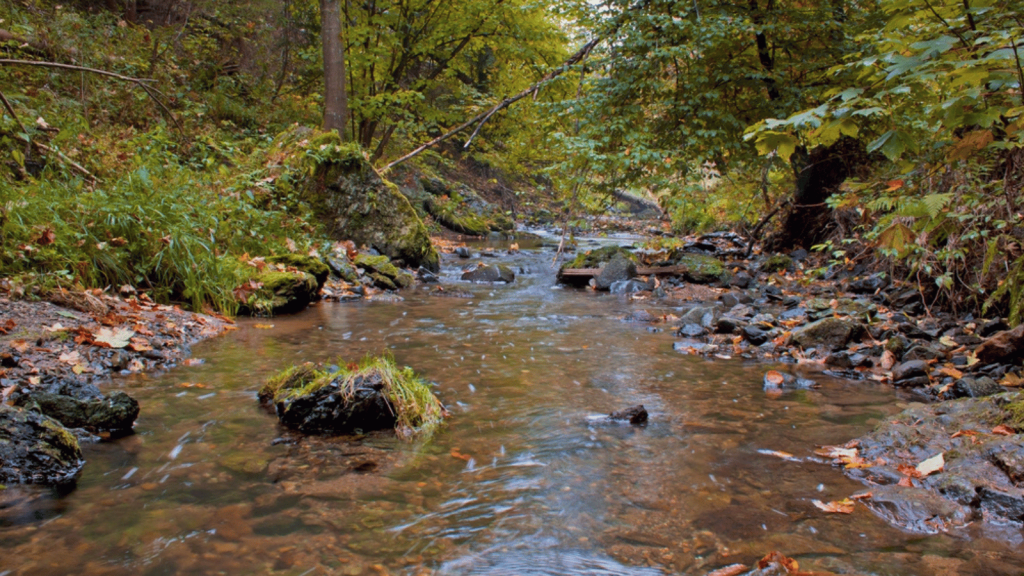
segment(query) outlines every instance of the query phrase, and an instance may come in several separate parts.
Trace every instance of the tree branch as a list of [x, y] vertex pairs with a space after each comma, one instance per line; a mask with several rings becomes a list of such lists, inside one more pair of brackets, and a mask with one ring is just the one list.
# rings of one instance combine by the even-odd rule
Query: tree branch
[[167, 115], [174, 123], [179, 132], [183, 132], [181, 125], [163, 102], [156, 95], [161, 93], [149, 84], [157, 81], [153, 79], [135, 78], [104, 70], [67, 64], [61, 63], [40, 61], [9, 59], [0, 59], [0, 65], [21, 65], [54, 68], [68, 70], [87, 72], [114, 78], [126, 82], [134, 84], [142, 88], [147, 94]]

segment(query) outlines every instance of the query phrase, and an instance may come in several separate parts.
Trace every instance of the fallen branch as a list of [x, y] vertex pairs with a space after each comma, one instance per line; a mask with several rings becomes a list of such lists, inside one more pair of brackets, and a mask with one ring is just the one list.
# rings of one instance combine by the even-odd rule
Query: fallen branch
[[[42, 151], [57, 155], [67, 164], [75, 170], [95, 183], [100, 181], [97, 177], [93, 175], [86, 169], [69, 158], [65, 155], [43, 144], [31, 140], [28, 136], [28, 131], [15, 112], [13, 107], [5, 96], [0, 90], [0, 100], [8, 112], [21, 129], [23, 134], [16, 135], [25, 142], [27, 146], [34, 146]], [[26, 148], [26, 155], [30, 151]]]
[[790, 199], [785, 199], [762, 219], [751, 233], [749, 239], [747, 248], [744, 256], [744, 260], [750, 257], [754, 244], [758, 238], [759, 235], [762, 228], [784, 207], [791, 204]]
[[161, 93], [149, 83], [155, 83], [156, 79], [146, 79], [127, 76], [105, 70], [54, 62], [8, 59], [0, 59], [0, 65], [19, 65], [44, 67], [92, 73], [114, 78], [141, 87], [147, 94], [168, 116], [174, 123], [179, 132], [183, 132], [181, 125], [163, 102], [156, 96]]
[[476, 124], [477, 126], [464, 147], [468, 147], [485, 122], [497, 112], [532, 94], [536, 94], [542, 86], [557, 78], [577, 64], [586, 59], [596, 46], [617, 32], [625, 21], [626, 14], [646, 7], [650, 0], [641, 0], [641, 2], [620, 15], [606, 32], [593, 38], [558, 67], [547, 73], [537, 82], [513, 96], [506, 98], [491, 108], [477, 115], [440, 136], [418, 147], [409, 153], [386, 165], [380, 172], [385, 173], [395, 166], [404, 162], [418, 155], [424, 151], [450, 138], [456, 134]]

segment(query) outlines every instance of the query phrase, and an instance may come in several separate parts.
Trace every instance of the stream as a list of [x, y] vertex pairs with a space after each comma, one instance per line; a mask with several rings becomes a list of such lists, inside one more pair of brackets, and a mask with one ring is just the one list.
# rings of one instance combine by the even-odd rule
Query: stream
[[[472, 298], [437, 297], [421, 289], [403, 292], [404, 302], [321, 303], [296, 316], [239, 321], [237, 330], [192, 348], [201, 363], [158, 374], [118, 377], [105, 388], [129, 391], [143, 407], [132, 436], [82, 447], [88, 463], [74, 489], [11, 487], [0, 492], [0, 575], [329, 574], [597, 574], [618, 575], [705, 574], [728, 564], [752, 564], [773, 549], [798, 559], [802, 569], [852, 574], [1020, 574], [1024, 552], [1012, 538], [972, 528], [961, 534], [928, 536], [897, 531], [860, 505], [850, 515], [822, 513], [811, 502], [840, 500], [866, 488], [812, 454], [816, 445], [841, 444], [866, 432], [910, 402], [887, 385], [834, 379], [808, 372], [822, 387], [770, 397], [762, 390], [763, 374], [774, 366], [737, 359], [713, 361], [673, 352], [671, 330], [621, 320], [634, 309], [678, 316], [682, 301], [629, 302], [623, 297], [555, 287], [551, 248], [521, 240], [522, 253], [506, 256], [501, 242], [489, 246], [518, 273], [512, 286], [458, 283], [459, 260], [445, 256], [444, 283], [472, 293]], [[352, 438], [301, 438], [285, 430], [256, 402], [256, 391], [269, 376], [294, 362], [352, 360], [387, 350], [432, 382], [452, 417], [433, 438], [407, 443], [382, 433]], [[646, 427], [608, 421], [603, 414], [641, 403], [651, 412]]]

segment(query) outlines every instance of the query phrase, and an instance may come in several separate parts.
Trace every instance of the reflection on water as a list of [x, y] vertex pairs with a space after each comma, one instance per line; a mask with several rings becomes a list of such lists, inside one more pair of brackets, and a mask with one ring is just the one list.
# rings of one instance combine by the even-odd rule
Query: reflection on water
[[[400, 303], [321, 304], [298, 316], [274, 319], [270, 331], [243, 320], [238, 331], [193, 350], [205, 364], [113, 382], [138, 398], [143, 408], [134, 436], [84, 448], [89, 462], [75, 490], [66, 494], [30, 487], [0, 491], [0, 574], [594, 574], [703, 574], [723, 565], [753, 561], [774, 549], [799, 558], [802, 568], [849, 573], [906, 574], [1018, 574], [1024, 553], [983, 535], [922, 537], [894, 531], [861, 507], [850, 516], [821, 514], [810, 501], [841, 499], [863, 488], [810, 456], [815, 444], [840, 443], [860, 434], [898, 409], [889, 388], [816, 377], [824, 386], [770, 399], [760, 390], [764, 365], [698, 359], [672, 352], [672, 337], [619, 319], [636, 306], [612, 296], [554, 288], [549, 252], [527, 251], [508, 259], [519, 275], [515, 286], [459, 286], [474, 293], [472, 299], [440, 298], [416, 291]], [[269, 375], [290, 363], [357, 357], [386, 349], [433, 381], [453, 415], [447, 428], [428, 442], [406, 445], [383, 433], [357, 438], [299, 438], [279, 428], [274, 417], [258, 407], [254, 393]], [[640, 403], [652, 414], [643, 428], [605, 421], [598, 415]], [[457, 278], [456, 261], [449, 261], [448, 282]], [[780, 459], [769, 451], [791, 452], [795, 459]], [[649, 310], [671, 311], [663, 304], [647, 303]]]

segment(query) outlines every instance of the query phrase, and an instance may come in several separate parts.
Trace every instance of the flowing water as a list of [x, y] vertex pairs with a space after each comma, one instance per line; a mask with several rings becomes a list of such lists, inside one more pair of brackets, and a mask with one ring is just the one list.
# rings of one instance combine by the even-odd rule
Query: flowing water
[[[861, 574], [1020, 574], [1019, 532], [925, 536], [892, 529], [860, 505], [851, 515], [823, 514], [811, 502], [843, 499], [864, 488], [812, 456], [814, 445], [844, 443], [899, 410], [900, 399], [890, 387], [812, 375], [822, 387], [769, 398], [761, 389], [765, 364], [732, 360], [706, 360], [673, 352], [671, 333], [621, 321], [639, 306], [659, 314], [678, 313], [679, 302], [629, 302], [616, 296], [555, 288], [550, 249], [501, 258], [518, 269], [514, 286], [458, 285], [473, 298], [443, 298], [411, 290], [400, 303], [322, 303], [301, 314], [264, 321], [240, 321], [238, 330], [193, 348], [205, 363], [160, 374], [117, 378], [108, 386], [128, 390], [143, 405], [134, 436], [83, 447], [88, 463], [75, 489], [60, 491], [29, 487], [0, 490], [0, 575], [99, 574], [705, 574], [726, 564], [753, 562], [773, 549], [798, 558], [802, 568]], [[300, 438], [280, 428], [274, 416], [258, 406], [255, 391], [273, 373], [294, 362], [357, 358], [386, 350], [433, 382], [452, 415], [446, 427], [429, 440], [406, 444], [384, 433], [354, 438]], [[652, 415], [645, 428], [608, 422], [602, 414], [643, 403]], [[447, 260], [447, 281], [455, 281], [459, 262]]]

